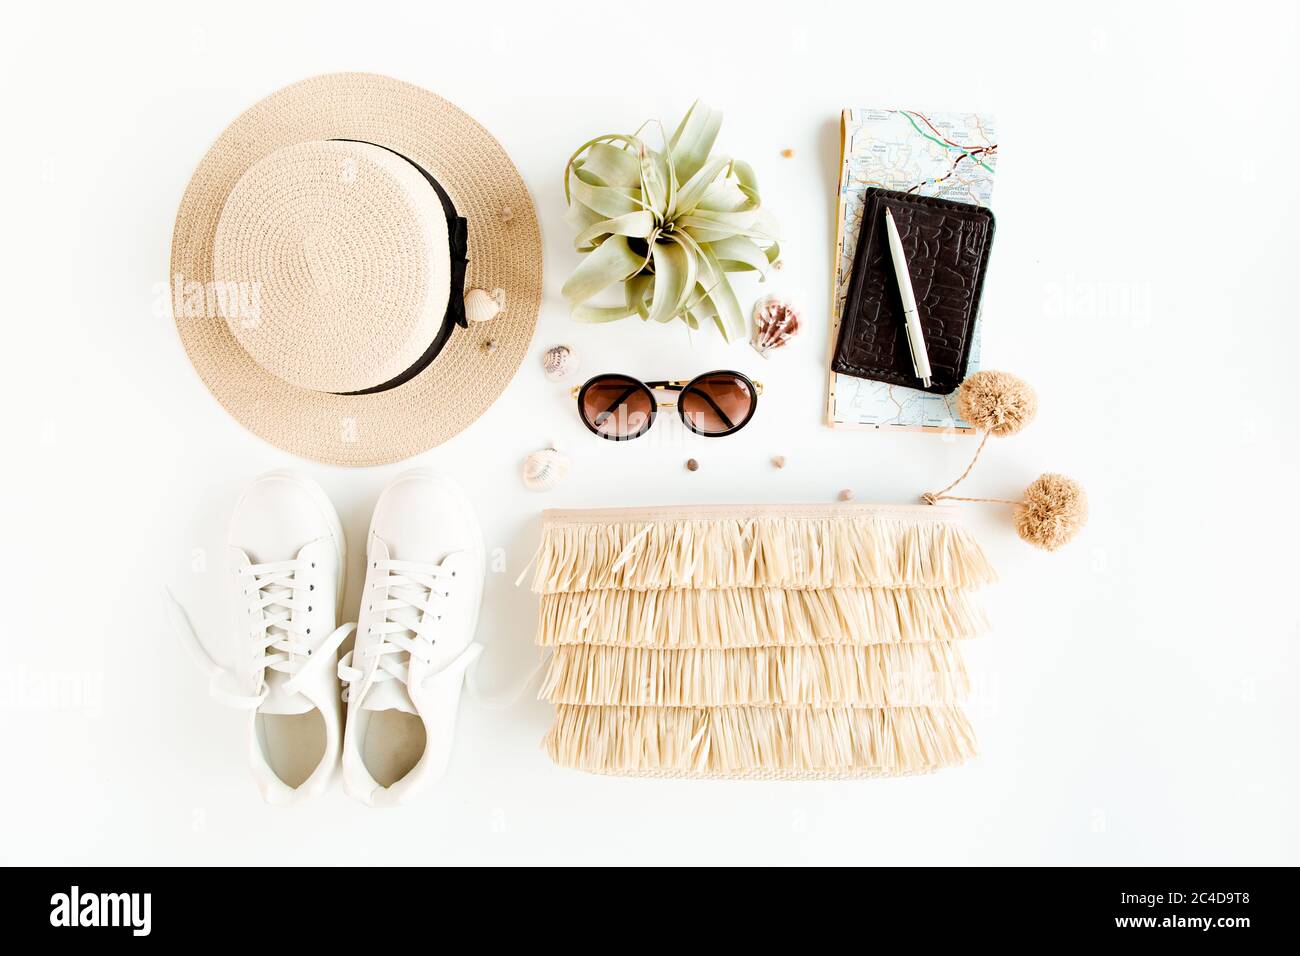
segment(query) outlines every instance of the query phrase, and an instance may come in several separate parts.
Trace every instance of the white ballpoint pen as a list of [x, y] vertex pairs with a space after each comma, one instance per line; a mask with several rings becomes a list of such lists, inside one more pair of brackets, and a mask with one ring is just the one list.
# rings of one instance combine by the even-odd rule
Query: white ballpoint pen
[[905, 326], [916, 377], [920, 379], [925, 387], [931, 387], [931, 370], [916, 301], [900, 236], [890, 209], [886, 206], [885, 213], [889, 248], [896, 274], [904, 311]]

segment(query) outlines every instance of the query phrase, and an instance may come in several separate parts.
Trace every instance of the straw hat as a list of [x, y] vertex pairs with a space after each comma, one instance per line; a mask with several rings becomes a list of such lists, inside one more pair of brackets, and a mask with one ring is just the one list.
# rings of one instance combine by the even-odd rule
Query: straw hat
[[278, 91], [250, 108], [223, 132], [201, 161], [183, 197], [175, 225], [171, 262], [173, 310], [182, 342], [199, 376], [226, 410], [250, 430], [280, 448], [318, 461], [374, 466], [411, 457], [452, 437], [480, 416], [513, 378], [531, 341], [540, 303], [542, 250], [538, 224], [528, 189], [499, 143], [470, 117], [437, 95], [385, 76], [349, 73], [314, 77]]

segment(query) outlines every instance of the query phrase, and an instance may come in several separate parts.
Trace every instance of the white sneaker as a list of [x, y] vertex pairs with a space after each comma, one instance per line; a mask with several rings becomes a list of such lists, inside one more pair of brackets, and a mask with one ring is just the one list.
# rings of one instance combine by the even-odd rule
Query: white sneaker
[[212, 678], [210, 689], [216, 700], [249, 711], [250, 759], [254, 777], [265, 800], [276, 805], [290, 805], [319, 794], [329, 786], [339, 762], [342, 718], [336, 672], [336, 651], [353, 626], [335, 627], [343, 594], [345, 539], [338, 516], [323, 490], [310, 479], [279, 470], [256, 478], [237, 502], [230, 523], [228, 541], [229, 570], [238, 622], [233, 666], [222, 669], [204, 651], [178, 604], [172, 609], [178, 628], [190, 637], [197, 657]]
[[452, 479], [425, 471], [403, 473], [381, 493], [369, 530], [366, 573], [354, 650], [339, 663], [338, 676], [347, 683], [347, 718], [343, 752], [343, 775], [346, 792], [374, 807], [405, 802], [424, 784], [440, 778], [449, 761], [465, 672], [482, 650], [473, 642], [484, 580], [484, 549], [480, 530], [470, 502]]

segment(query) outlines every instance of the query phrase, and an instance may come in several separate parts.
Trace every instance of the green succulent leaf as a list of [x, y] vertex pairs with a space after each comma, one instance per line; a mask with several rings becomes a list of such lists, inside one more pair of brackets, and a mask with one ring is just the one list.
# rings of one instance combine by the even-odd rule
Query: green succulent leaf
[[660, 154], [648, 151], [640, 161], [640, 177], [641, 193], [651, 210], [656, 211], [662, 219], [670, 208], [671, 174], [667, 160]]
[[738, 236], [731, 237], [706, 244], [708, 250], [726, 271], [741, 271], [749, 269], [762, 273], [766, 272], [771, 263], [764, 251], [749, 238]]
[[678, 193], [673, 207], [671, 211], [674, 216], [691, 212], [703, 199], [719, 173], [726, 168], [730, 161], [727, 157], [717, 157], [709, 161], [684, 183]]
[[574, 228], [580, 232], [599, 222], [604, 221], [605, 217], [586, 206], [580, 203], [574, 203], [568, 207], [565, 217], [566, 221]]
[[585, 182], [580, 178], [575, 177], [572, 182], [572, 193], [575, 200], [606, 217], [615, 217], [644, 209], [645, 205], [641, 199], [641, 190], [637, 188], [602, 186], [596, 186]]
[[649, 319], [649, 308], [647, 301], [654, 283], [654, 276], [650, 274], [641, 274], [632, 277], [626, 281], [625, 285], [627, 305], [632, 314], [637, 314], [644, 320]]
[[679, 176], [684, 181], [689, 180], [708, 158], [721, 126], [722, 114], [711, 109], [697, 100], [680, 123], [669, 142], [668, 147]]
[[679, 315], [695, 282], [697, 263], [681, 243], [673, 241], [659, 241], [652, 246], [652, 259], [655, 272], [650, 318], [658, 322], [668, 322]]
[[761, 209], [750, 230], [774, 241], [779, 237], [779, 227], [776, 221], [766, 209]]
[[640, 165], [635, 151], [610, 145], [606, 143], [597, 143], [592, 145], [575, 168], [599, 180], [599, 184], [609, 186], [633, 187], [640, 185]]
[[590, 251], [599, 239], [608, 235], [618, 235], [643, 239], [649, 238], [656, 226], [654, 214], [647, 210], [641, 210], [610, 219], [597, 221], [586, 228], [575, 238], [575, 246], [581, 251]]
[[693, 291], [687, 311], [698, 320], [711, 320], [716, 318], [718, 314], [717, 307], [709, 297], [704, 286], [698, 284]]
[[754, 228], [760, 217], [761, 209], [756, 207], [727, 212], [698, 209], [681, 220], [687, 226], [694, 224], [727, 229], [737, 233]]
[[576, 150], [566, 165], [564, 174], [566, 203], [573, 203], [570, 186], [571, 179], [585, 162], [585, 154], [597, 146], [618, 142], [622, 143], [634, 151], [639, 151], [643, 146], [638, 139], [621, 134], [608, 134], [591, 139]]
[[707, 275], [709, 280], [706, 286], [706, 296], [715, 311], [713, 316], [715, 323], [726, 340], [733, 341], [744, 337], [746, 330], [745, 318], [735, 293], [725, 276], [721, 265], [713, 254], [706, 248], [702, 248], [703, 257], [702, 262], [708, 265]]
[[630, 310], [624, 307], [605, 307], [581, 305], [573, 308], [572, 317], [578, 321], [588, 323], [603, 323], [625, 319], [635, 314], [635, 310]]
[[632, 250], [625, 236], [612, 236], [586, 256], [562, 287], [562, 295], [574, 305], [581, 305], [616, 283], [623, 282], [640, 271], [645, 266], [646, 258]]
[[678, 225], [699, 242], [717, 242], [732, 236], [742, 236], [757, 240], [771, 240], [765, 231], [750, 227], [746, 227], [702, 216], [691, 216], [678, 220]]
[[732, 165], [733, 171], [740, 186], [747, 194], [751, 194], [756, 202], [758, 197], [758, 189], [757, 178], [748, 163], [737, 160]]
[[697, 205], [697, 210], [730, 212], [746, 208], [752, 201], [751, 197], [745, 193], [735, 179], [723, 179], [711, 183], [705, 195]]

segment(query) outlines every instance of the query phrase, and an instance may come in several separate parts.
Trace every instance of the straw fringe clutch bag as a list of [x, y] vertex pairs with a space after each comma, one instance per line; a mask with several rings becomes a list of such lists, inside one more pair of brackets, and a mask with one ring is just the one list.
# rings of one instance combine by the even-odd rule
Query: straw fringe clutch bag
[[817, 779], [919, 773], [959, 763], [976, 753], [972, 731], [960, 706], [969, 686], [957, 642], [978, 635], [987, 624], [971, 592], [995, 578], [977, 543], [943, 506], [832, 505], [683, 507], [545, 512], [533, 588], [541, 597], [537, 644], [554, 651], [540, 695], [558, 710], [543, 745], [556, 764], [594, 772], [641, 776]]

